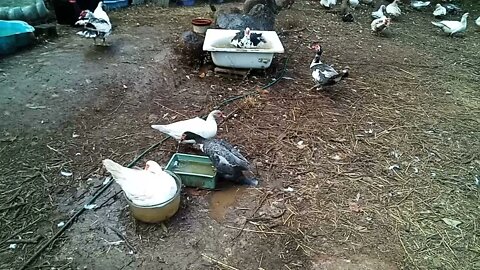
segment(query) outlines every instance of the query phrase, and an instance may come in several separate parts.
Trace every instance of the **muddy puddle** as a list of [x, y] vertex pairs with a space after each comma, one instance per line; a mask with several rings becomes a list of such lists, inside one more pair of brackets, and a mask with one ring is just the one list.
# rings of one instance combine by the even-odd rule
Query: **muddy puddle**
[[238, 186], [231, 186], [223, 188], [225, 189], [212, 192], [210, 199], [209, 204], [210, 209], [209, 214], [211, 218], [218, 222], [223, 222], [228, 212], [232, 210], [233, 206], [238, 202], [238, 199], [246, 193], [246, 187]]

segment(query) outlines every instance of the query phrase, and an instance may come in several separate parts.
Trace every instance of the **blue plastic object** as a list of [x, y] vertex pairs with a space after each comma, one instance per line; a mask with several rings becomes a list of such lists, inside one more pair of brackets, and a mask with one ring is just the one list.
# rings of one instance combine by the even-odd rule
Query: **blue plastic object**
[[45, 19], [49, 12], [46, 7], [43, 0], [0, 0], [0, 20], [19, 20], [29, 22], [33, 22]]
[[108, 11], [117, 9], [126, 7], [129, 5], [129, 1], [127, 0], [103, 0], [104, 9]]
[[10, 21], [0, 20], [0, 55], [5, 55], [13, 53], [20, 48], [25, 47], [32, 44], [35, 40], [34, 32], [35, 28], [23, 21]]
[[185, 6], [194, 6], [195, 4], [195, 0], [181, 0], [182, 5]]

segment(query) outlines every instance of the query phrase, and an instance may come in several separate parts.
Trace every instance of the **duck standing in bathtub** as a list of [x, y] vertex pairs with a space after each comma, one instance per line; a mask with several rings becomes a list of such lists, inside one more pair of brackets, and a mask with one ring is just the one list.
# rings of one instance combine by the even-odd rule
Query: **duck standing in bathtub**
[[266, 40], [262, 37], [262, 33], [255, 33], [250, 30], [251, 29], [247, 27], [245, 30], [242, 30], [238, 32], [237, 33], [231, 40], [231, 44], [237, 48], [244, 48], [248, 49], [257, 47], [261, 42], [266, 43]]

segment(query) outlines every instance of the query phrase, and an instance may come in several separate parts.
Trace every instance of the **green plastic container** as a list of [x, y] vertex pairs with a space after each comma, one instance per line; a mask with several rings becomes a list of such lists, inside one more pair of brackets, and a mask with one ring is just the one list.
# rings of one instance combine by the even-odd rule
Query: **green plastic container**
[[174, 173], [180, 177], [184, 185], [188, 187], [195, 187], [207, 189], [215, 189], [217, 180], [216, 171], [212, 163], [208, 157], [204, 156], [177, 153], [172, 156], [165, 169], [170, 171]]

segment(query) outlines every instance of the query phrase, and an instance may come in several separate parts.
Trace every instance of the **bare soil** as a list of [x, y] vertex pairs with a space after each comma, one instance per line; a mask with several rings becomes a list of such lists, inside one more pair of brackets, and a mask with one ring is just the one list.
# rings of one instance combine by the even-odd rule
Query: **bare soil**
[[[109, 13], [115, 27], [108, 47], [93, 46], [93, 42], [77, 37], [74, 28], [59, 26], [60, 37], [1, 60], [0, 65], [0, 228], [0, 269], [18, 269], [79, 209], [101, 188], [106, 175], [100, 161], [106, 157], [126, 164], [163, 137], [149, 126], [205, 114], [228, 98], [252, 92], [250, 96], [227, 104], [222, 110], [231, 116], [221, 124], [218, 136], [238, 145], [255, 166], [261, 182], [257, 189], [223, 184], [215, 191], [184, 188], [180, 212], [164, 224], [146, 225], [132, 218], [118, 186], [113, 185], [96, 200], [97, 208], [85, 212], [28, 267], [38, 269], [449, 269], [480, 269], [479, 189], [480, 147], [479, 36], [472, 22], [464, 37], [449, 38], [430, 25], [432, 11], [418, 12], [402, 6], [406, 14], [381, 36], [372, 35], [369, 29], [371, 8], [362, 7], [354, 11], [356, 23], [343, 23], [336, 14], [326, 12], [315, 1], [297, 1], [291, 9], [282, 12], [277, 21], [277, 30], [285, 47], [286, 54], [277, 55], [271, 68], [264, 72], [252, 71], [246, 78], [219, 76], [186, 58], [178, 51], [180, 34], [191, 29], [190, 20], [196, 16], [211, 16], [208, 6], [159, 8], [154, 6], [133, 7]], [[349, 66], [351, 75], [336, 85], [320, 90], [308, 90], [313, 86], [308, 68], [313, 55], [307, 45], [320, 40], [324, 49], [324, 61], [338, 69]], [[178, 147], [174, 141], [167, 140], [136, 163], [141, 167], [149, 158], [165, 164]], [[479, 6], [464, 6], [475, 19], [480, 13]], [[260, 88], [281, 76], [285, 77], [264, 91]], [[193, 152], [183, 146], [180, 151]]]

